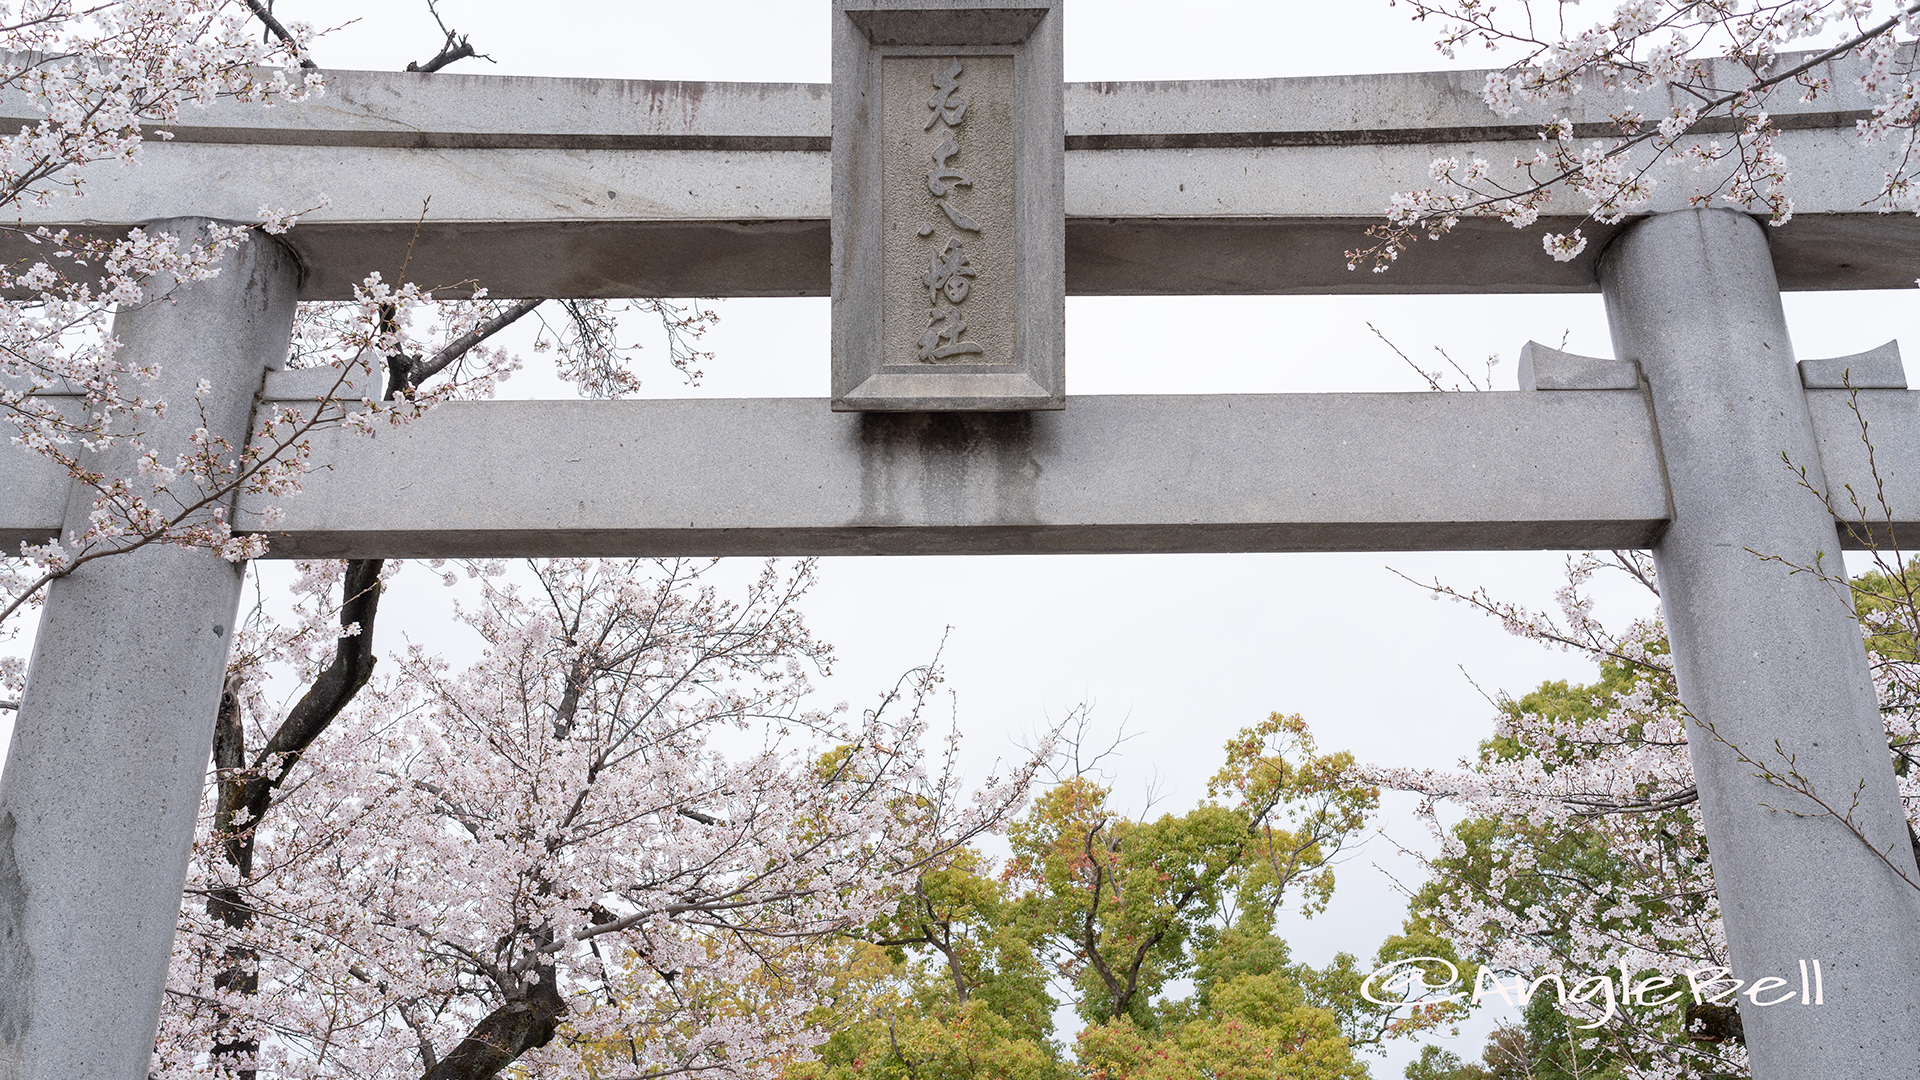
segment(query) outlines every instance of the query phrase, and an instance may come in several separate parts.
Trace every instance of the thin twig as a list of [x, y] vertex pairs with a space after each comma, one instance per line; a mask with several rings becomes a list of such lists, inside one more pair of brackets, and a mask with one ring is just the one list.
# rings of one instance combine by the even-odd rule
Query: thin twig
[[1365, 323], [1368, 328], [1372, 332], [1410, 367], [1427, 382], [1432, 391], [1441, 392], [1445, 389], [1440, 385], [1434, 375], [1422, 369], [1414, 362], [1376, 327], [1370, 321]]
[[434, 0], [428, 0], [428, 6], [444, 36], [444, 42], [439, 53], [424, 64], [410, 61], [405, 70], [410, 72], [433, 73], [460, 59], [472, 57], [494, 62], [490, 55], [477, 53], [466, 35], [461, 35], [446, 26], [444, 20], [440, 17]]
[[269, 8], [258, 0], [245, 0], [248, 7], [262, 22], [270, 33], [279, 39], [293, 51], [303, 69], [317, 70], [318, 66], [307, 54], [305, 49], [300, 46], [286, 27], [274, 16]]

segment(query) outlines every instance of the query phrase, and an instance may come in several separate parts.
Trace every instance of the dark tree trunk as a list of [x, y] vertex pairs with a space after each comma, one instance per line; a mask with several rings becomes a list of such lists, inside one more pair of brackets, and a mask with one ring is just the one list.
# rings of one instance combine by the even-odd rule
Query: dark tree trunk
[[458, 1046], [425, 1073], [422, 1080], [493, 1080], [500, 1072], [527, 1051], [549, 1044], [567, 1008], [558, 991], [553, 967], [544, 965], [539, 971], [539, 979], [522, 998], [506, 1002], [480, 1021]]
[[[250, 774], [245, 773], [247, 758], [239, 701], [231, 684], [222, 697], [215, 728], [214, 757], [219, 774], [215, 828], [226, 835], [224, 851], [240, 885], [213, 891], [207, 901], [208, 914], [234, 931], [213, 981], [215, 988], [252, 996], [258, 992], [257, 951], [245, 944], [245, 932], [256, 915], [244, 891], [251, 869], [257, 825], [291, 767], [369, 680], [376, 659], [373, 650], [373, 628], [378, 606], [382, 560], [357, 560], [347, 563], [340, 625], [359, 624], [359, 634], [338, 639], [336, 654], [262, 750]], [[209, 1049], [214, 1061], [252, 1056], [260, 1047], [257, 1039], [243, 1032], [230, 1032]], [[239, 1080], [256, 1080], [253, 1069], [235, 1068]], [[221, 1030], [227, 1029], [233, 1018], [222, 1017]], [[242, 826], [233, 824], [244, 813]]]
[[[373, 645], [373, 627], [380, 595], [379, 577], [385, 560], [350, 560], [346, 567], [343, 604], [339, 615], [341, 626], [358, 623], [359, 634], [339, 639], [334, 659], [316, 678], [254, 760], [255, 774], [244, 780], [238, 804], [249, 812], [248, 822], [257, 822], [268, 810], [273, 793], [298, 760], [369, 680], [376, 661]], [[245, 864], [249, 868], [254, 834], [250, 827], [242, 832]]]
[[[376, 661], [373, 638], [384, 559], [347, 561], [339, 621], [342, 627], [358, 624], [358, 635], [338, 638], [335, 655], [247, 768], [247, 754], [238, 698], [231, 686], [223, 694], [216, 723], [214, 758], [219, 771], [215, 828], [226, 834], [225, 853], [239, 887], [217, 890], [208, 897], [208, 914], [233, 930], [236, 943], [225, 948], [222, 970], [215, 975], [214, 987], [250, 995], [258, 992], [257, 951], [244, 944], [244, 933], [256, 914], [245, 894], [259, 822], [271, 806], [273, 796], [298, 760], [368, 682]], [[384, 397], [390, 401], [462, 358], [471, 349], [539, 306], [540, 299], [520, 300], [427, 359], [398, 355], [388, 356], [389, 382]], [[424, 67], [410, 63], [409, 70], [434, 71], [460, 58], [480, 55], [445, 25], [446, 47]], [[258, 1052], [256, 1038], [226, 1035], [210, 1049], [213, 1060]], [[246, 0], [247, 5], [280, 40], [293, 43], [286, 29], [271, 14], [271, 1]], [[551, 1020], [528, 1029], [538, 1040], [525, 1046], [545, 1045], [563, 1008], [555, 991]], [[381, 309], [382, 331], [393, 331], [398, 309], [388, 305]], [[452, 1058], [428, 1067], [431, 1076], [467, 1049], [465, 1042]], [[241, 1080], [255, 1080], [255, 1070], [235, 1069]], [[484, 1033], [496, 1017], [490, 1016], [467, 1041]], [[511, 1003], [495, 1014], [505, 1026]], [[315, 68], [313, 60], [301, 57], [301, 67]], [[494, 1075], [486, 1073], [455, 1072], [444, 1075]], [[222, 1017], [223, 1030], [232, 1018]]]
[[[258, 992], [257, 951], [245, 944], [241, 932], [251, 923], [254, 912], [240, 888], [223, 888], [210, 893], [207, 902], [208, 915], [235, 931], [234, 942], [224, 948], [222, 968], [213, 979], [214, 988], [251, 996]], [[223, 775], [245, 766], [244, 732], [237, 693], [231, 681], [222, 695], [217, 716], [214, 744], [214, 762]], [[251, 1058], [259, 1049], [258, 1039], [237, 1033], [221, 1037], [211, 1048], [212, 1060]], [[234, 800], [240, 785], [221, 780], [215, 827], [227, 830], [238, 806]], [[239, 846], [230, 831], [225, 847], [229, 861], [239, 869], [243, 881], [250, 866], [251, 845]], [[256, 1070], [236, 1067], [233, 1074], [242, 1080], [255, 1080]], [[221, 1015], [219, 1029], [225, 1033], [233, 1023], [232, 1015]]]

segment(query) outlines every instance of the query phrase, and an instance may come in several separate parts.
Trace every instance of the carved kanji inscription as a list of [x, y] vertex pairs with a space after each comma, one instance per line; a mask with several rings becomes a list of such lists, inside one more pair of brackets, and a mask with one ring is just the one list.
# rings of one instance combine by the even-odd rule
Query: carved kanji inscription
[[1014, 56], [971, 53], [959, 55], [888, 55], [881, 60], [883, 284], [882, 323], [885, 366], [1002, 367], [1015, 362], [1017, 347], [1014, 131]]

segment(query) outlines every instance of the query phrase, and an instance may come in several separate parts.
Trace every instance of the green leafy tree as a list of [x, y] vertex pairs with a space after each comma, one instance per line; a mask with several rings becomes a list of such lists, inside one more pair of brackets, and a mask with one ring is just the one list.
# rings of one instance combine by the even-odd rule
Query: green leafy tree
[[1334, 889], [1331, 859], [1360, 831], [1377, 803], [1377, 789], [1345, 780], [1353, 760], [1347, 752], [1320, 755], [1303, 720], [1276, 714], [1228, 742], [1226, 763], [1209, 785], [1207, 801], [1182, 815], [1167, 814], [1153, 821], [1131, 821], [1108, 807], [1109, 792], [1085, 776], [1073, 777], [1049, 790], [1009, 833], [1014, 855], [1006, 876], [1022, 890], [1020, 918], [1034, 928], [1043, 947], [1078, 993], [1081, 1019], [1094, 1025], [1128, 1017], [1144, 1031], [1158, 1028], [1154, 1002], [1169, 981], [1190, 975], [1197, 955], [1214, 946], [1222, 932], [1236, 926], [1251, 934], [1270, 933], [1273, 916], [1291, 892], [1309, 914], [1323, 909]]
[[790, 1067], [789, 1080], [852, 1080], [870, 1078], [917, 1080], [1063, 1080], [1072, 1074], [1052, 1038], [1054, 1002], [1048, 992], [1049, 971], [1036, 954], [1030, 933], [1014, 919], [1007, 886], [976, 851], [961, 851], [949, 865], [925, 873], [894, 910], [846, 945], [846, 972], [816, 1014], [815, 1022], [835, 1031], [815, 1061]]
[[[1483, 791], [1494, 811], [1476, 814], [1452, 827], [1442, 854], [1430, 861], [1431, 880], [1414, 895], [1412, 910], [1460, 950], [1466, 979], [1481, 964], [1498, 973], [1504, 986], [1558, 972], [1575, 991], [1579, 977], [1610, 975], [1617, 982], [1623, 961], [1638, 979], [1726, 963], [1705, 841], [1688, 775], [1652, 768], [1605, 792], [1595, 783], [1621, 754], [1685, 762], [1677, 706], [1666, 670], [1609, 659], [1591, 684], [1548, 682], [1518, 700], [1502, 701], [1502, 733], [1482, 744], [1476, 772], [1495, 788], [1526, 786], [1525, 777], [1560, 779], [1567, 814], [1529, 816], [1517, 803], [1499, 808], [1501, 794]], [[1589, 1010], [1566, 1008], [1552, 982], [1525, 1000], [1521, 1022], [1496, 1029], [1479, 1064], [1444, 1067], [1440, 1056], [1425, 1057], [1406, 1075], [1451, 1080], [1602, 1080], [1682, 1066], [1709, 1076], [1742, 1074], [1739, 1048], [1690, 1034], [1687, 1000], [1645, 1006], [1621, 999], [1599, 1028]], [[1648, 642], [1647, 656], [1664, 656], [1664, 640]]]
[[[1000, 867], [973, 852], [923, 877], [913, 893], [848, 947], [846, 974], [817, 1019], [837, 1032], [814, 1061], [791, 1066], [789, 1080], [1028, 1078], [1099, 1080], [1359, 1080], [1368, 1074], [1354, 1050], [1449, 1015], [1444, 1010], [1392, 1009], [1367, 1004], [1358, 991], [1368, 971], [1347, 954], [1320, 970], [1294, 961], [1273, 923], [1283, 904], [1320, 912], [1333, 896], [1332, 860], [1363, 830], [1377, 802], [1376, 789], [1350, 780], [1351, 755], [1320, 752], [1302, 719], [1275, 714], [1234, 737], [1202, 803], [1183, 813], [1138, 820], [1112, 807], [1110, 791], [1082, 773], [1058, 781], [1009, 831], [1011, 857]], [[1423, 924], [1413, 923], [1382, 947], [1381, 958], [1452, 954], [1450, 946]], [[1054, 1009], [1063, 999], [1072, 1001], [1084, 1026], [1069, 1052], [1054, 1035]]]

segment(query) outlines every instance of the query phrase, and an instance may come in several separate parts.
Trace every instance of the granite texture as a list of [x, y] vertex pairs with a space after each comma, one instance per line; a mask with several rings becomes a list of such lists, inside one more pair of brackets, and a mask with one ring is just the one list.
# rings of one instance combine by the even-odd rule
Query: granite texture
[[[1060, 1], [1021, 8], [940, 0], [905, 10], [882, 0], [837, 0], [833, 13], [835, 86], [832, 163], [832, 408], [846, 412], [1053, 410], [1064, 406], [1065, 223]], [[1027, 26], [1024, 37], [1009, 42], [1015, 23]]]
[[[1801, 959], [1822, 961], [1826, 1004], [1740, 1008], [1755, 1080], [1837, 1077], [1884, 1080], [1912, 1077], [1920, 1052], [1920, 920], [1920, 888], [1872, 679], [1835, 548], [1833, 517], [1789, 462], [1817, 492], [1829, 485], [1796, 367], [1762, 227], [1741, 214], [1699, 210], [1659, 216], [1628, 231], [1602, 258], [1602, 283], [1617, 354], [1639, 362], [1649, 387], [1673, 503], [1673, 519], [1653, 549], [1679, 693], [1691, 715], [1688, 742], [1735, 977], [1749, 980], [1795, 972]], [[1821, 566], [1832, 580], [1790, 569]]]
[[[10, 1080], [92, 1077], [132, 1080], [147, 1074], [241, 584], [241, 566], [203, 551], [157, 545], [83, 565], [49, 588], [0, 788], [0, 971], [18, 977], [0, 992], [0, 1077]], [[188, 286], [149, 283], [149, 303], [122, 312], [113, 323], [127, 362], [162, 365], [153, 392], [179, 404], [145, 429], [165, 460], [201, 425], [238, 445], [246, 436], [262, 372], [285, 357], [297, 283], [296, 261], [271, 238], [256, 237], [229, 256], [218, 277]], [[92, 491], [77, 486], [65, 500], [66, 532], [85, 527]], [[123, 449], [115, 449], [88, 462], [113, 476], [132, 472]], [[155, 225], [178, 236], [200, 223], [168, 220]], [[195, 399], [195, 381], [209, 379], [214, 391]]]

